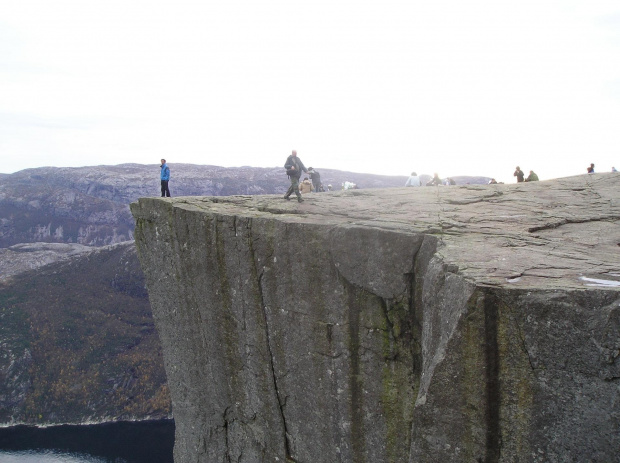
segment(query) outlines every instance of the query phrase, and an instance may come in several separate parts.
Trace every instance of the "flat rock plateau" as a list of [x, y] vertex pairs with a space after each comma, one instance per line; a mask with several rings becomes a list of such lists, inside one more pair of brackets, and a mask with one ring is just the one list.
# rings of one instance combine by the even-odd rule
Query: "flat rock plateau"
[[163, 351], [176, 425], [175, 462], [543, 462], [618, 461], [620, 433], [620, 174], [593, 174], [533, 183], [420, 188], [365, 189], [306, 195], [302, 204], [275, 195], [215, 197], [144, 198], [130, 205], [136, 221], [135, 238]]

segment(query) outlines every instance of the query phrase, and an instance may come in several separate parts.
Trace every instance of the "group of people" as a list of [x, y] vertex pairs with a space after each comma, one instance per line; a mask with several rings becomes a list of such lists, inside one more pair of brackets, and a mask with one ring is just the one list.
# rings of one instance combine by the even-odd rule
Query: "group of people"
[[[290, 197], [294, 192], [299, 202], [303, 202], [302, 193], [308, 193], [312, 191], [319, 192], [325, 191], [321, 182], [320, 174], [310, 166], [307, 170], [297, 153], [294, 149], [287, 159], [284, 166], [285, 168], [291, 184], [283, 198], [290, 201]], [[308, 174], [310, 178], [310, 180], [306, 176], [302, 182], [301, 182], [299, 182], [303, 171]]]
[[[523, 174], [518, 165], [513, 175], [517, 177], [517, 182], [538, 181], [539, 179], [537, 175], [532, 171], [530, 171], [530, 175], [525, 179]], [[591, 163], [586, 169], [588, 174], [595, 174], [595, 164]], [[617, 172], [616, 168], [612, 167], [610, 172]]]
[[[299, 202], [303, 202], [302, 194], [313, 192], [319, 192], [331, 191], [334, 189], [330, 183], [325, 189], [321, 181], [320, 175], [316, 170], [310, 167], [306, 170], [305, 166], [298, 156], [294, 149], [291, 154], [287, 159], [284, 166], [291, 184], [283, 199], [290, 200], [290, 196], [295, 193]], [[359, 185], [345, 180], [342, 184], [342, 190], [355, 189], [359, 189]], [[306, 177], [300, 182], [302, 172], [306, 172], [310, 178]]]
[[[326, 191], [322, 184], [320, 180], [320, 174], [316, 170], [309, 166], [308, 171], [310, 178], [304, 177], [303, 181], [299, 183], [299, 187], [300, 193], [304, 194], [312, 192], [322, 192]], [[328, 190], [331, 190], [331, 185], [328, 185]]]
[[[587, 172], [588, 174], [592, 174], [595, 173], [594, 169], [596, 164], [592, 163], [587, 168]], [[611, 168], [611, 172], [614, 173], [618, 172], [616, 168], [613, 165]]]
[[[456, 182], [451, 178], [447, 178], [443, 181], [439, 178], [438, 173], [434, 173], [434, 176], [427, 182], [426, 182], [425, 186], [452, 185], [456, 185]], [[415, 187], [422, 186], [422, 182], [420, 178], [414, 170], [410, 175], [405, 184], [406, 187]]]
[[[525, 174], [518, 165], [513, 175], [516, 179], [518, 183], [523, 182], [539, 181], [538, 175], [532, 170], [529, 171], [529, 175], [525, 178]], [[433, 177], [428, 183], [427, 181], [426, 186], [441, 185], [443, 184], [448, 185], [455, 185], [454, 179], [448, 178], [442, 183], [436, 172]], [[422, 185], [421, 179], [416, 172], [412, 172], [405, 184], [406, 187], [418, 186]], [[591, 163], [587, 170], [588, 173], [595, 173], [594, 169], [595, 167], [594, 163]], [[498, 183], [493, 177], [489, 182], [489, 184], [496, 184]], [[612, 166], [611, 172], [617, 172], [616, 168]]]
[[[517, 178], [517, 182], [525, 182], [538, 181], [539, 179], [537, 175], [534, 171], [530, 170], [529, 176], [526, 179], [523, 172], [518, 165], [514, 174]], [[443, 183], [436, 172], [432, 179], [426, 183], [426, 186], [446, 185], [456, 185], [456, 182], [451, 178], [447, 178]], [[416, 172], [412, 172], [405, 184], [406, 187], [410, 187], [421, 186], [421, 181]], [[489, 181], [489, 184], [496, 184], [498, 183], [494, 178]]]
[[[297, 153], [294, 149], [291, 154], [287, 159], [285, 165], [286, 171], [291, 183], [290, 187], [284, 197], [285, 199], [289, 200], [292, 193], [295, 193], [299, 202], [303, 201], [301, 193], [307, 193], [312, 191], [319, 192], [325, 191], [321, 181], [320, 174], [311, 167], [306, 168], [300, 158], [297, 157]], [[166, 162], [162, 157], [160, 168], [161, 197], [171, 197], [169, 187], [170, 173], [170, 169]], [[308, 173], [310, 180], [305, 176], [304, 181], [300, 182], [302, 172]], [[328, 185], [328, 190], [331, 190], [331, 185]]]
[[[287, 158], [284, 166], [290, 182], [290, 186], [283, 198], [290, 201], [290, 196], [295, 193], [298, 201], [303, 202], [302, 194], [313, 192], [323, 192], [325, 190], [321, 182], [320, 174], [312, 167], [306, 168], [301, 160], [297, 155], [296, 149]], [[161, 171], [160, 175], [161, 185], [161, 197], [171, 197], [168, 184], [170, 179], [170, 169], [167, 164], [165, 159], [162, 158], [160, 167]], [[539, 181], [537, 174], [531, 169], [527, 178], [518, 165], [513, 175], [517, 178], [517, 183], [526, 182]], [[405, 187], [417, 187], [422, 185], [420, 178], [414, 170], [405, 183]], [[435, 186], [444, 184], [436, 172], [432, 178], [425, 186]], [[349, 182], [344, 182], [343, 189], [356, 188], [358, 186]], [[594, 173], [595, 166], [592, 162], [586, 171], [590, 174]], [[455, 181], [448, 177], [445, 181], [445, 185], [456, 185]], [[302, 172], [308, 173], [310, 180], [307, 176], [300, 182]], [[496, 184], [498, 183], [494, 178], [488, 184]], [[332, 191], [332, 185], [328, 185], [328, 191]], [[612, 172], [617, 172], [616, 168], [612, 166]]]
[[[539, 181], [539, 178], [531, 169], [528, 178], [524, 178], [524, 174], [521, 170], [519, 166], [517, 166], [515, 171], [513, 175], [517, 178], [517, 182]], [[595, 164], [591, 163], [587, 168], [587, 174], [595, 174]], [[616, 168], [612, 167], [610, 172], [617, 172]]]
[[527, 178], [525, 178], [524, 172], [521, 170], [519, 166], [517, 166], [515, 171], [513, 174], [513, 176], [517, 177], [517, 183], [524, 182], [539, 181], [537, 174], [535, 174], [533, 170], [530, 170], [529, 174]]

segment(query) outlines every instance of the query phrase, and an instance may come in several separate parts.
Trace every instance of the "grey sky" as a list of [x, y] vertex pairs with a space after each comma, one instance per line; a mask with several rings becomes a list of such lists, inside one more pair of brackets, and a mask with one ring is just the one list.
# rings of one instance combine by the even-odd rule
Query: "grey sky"
[[1, 173], [45, 165], [72, 166], [131, 162], [156, 164], [162, 156], [168, 161], [229, 166], [279, 166], [294, 148], [307, 165], [385, 174], [438, 173], [442, 176], [476, 174], [511, 182], [515, 165], [538, 172], [541, 179], [581, 173], [593, 161], [601, 172], [620, 165], [620, 5], [617, 1], [431, 2], [391, 1], [263, 1], [197, 2], [38, 0], [22, 0], [0, 4], [0, 131]]

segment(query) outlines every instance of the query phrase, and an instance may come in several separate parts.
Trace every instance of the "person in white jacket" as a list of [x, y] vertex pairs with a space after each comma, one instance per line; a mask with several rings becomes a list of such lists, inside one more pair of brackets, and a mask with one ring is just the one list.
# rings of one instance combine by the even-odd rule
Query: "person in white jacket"
[[420, 178], [419, 177], [416, 172], [412, 172], [405, 185], [407, 187], [417, 187], [421, 186]]

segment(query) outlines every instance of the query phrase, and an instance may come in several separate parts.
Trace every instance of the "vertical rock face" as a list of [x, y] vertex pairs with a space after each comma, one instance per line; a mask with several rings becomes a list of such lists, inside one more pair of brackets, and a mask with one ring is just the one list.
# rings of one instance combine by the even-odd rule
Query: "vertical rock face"
[[[620, 177], [607, 177], [592, 197], [572, 199], [569, 224], [562, 211], [541, 224], [547, 200], [570, 196], [593, 178], [578, 177], [553, 184], [357, 191], [311, 196], [301, 206], [270, 197], [143, 199], [131, 206], [137, 220], [136, 241], [163, 347], [176, 424], [176, 462], [311, 462], [614, 461], [620, 444], [620, 360], [620, 293], [617, 288], [620, 209], [615, 191]], [[597, 238], [595, 258], [590, 244], [579, 243], [578, 236], [589, 236], [602, 227], [608, 231]], [[532, 253], [527, 263], [509, 264], [524, 248]], [[572, 226], [561, 240], [554, 234], [564, 223]], [[528, 202], [515, 201], [524, 191], [532, 196]], [[604, 281], [605, 287], [587, 286], [591, 281]], [[506, 218], [501, 208], [510, 205], [512, 213]]]

